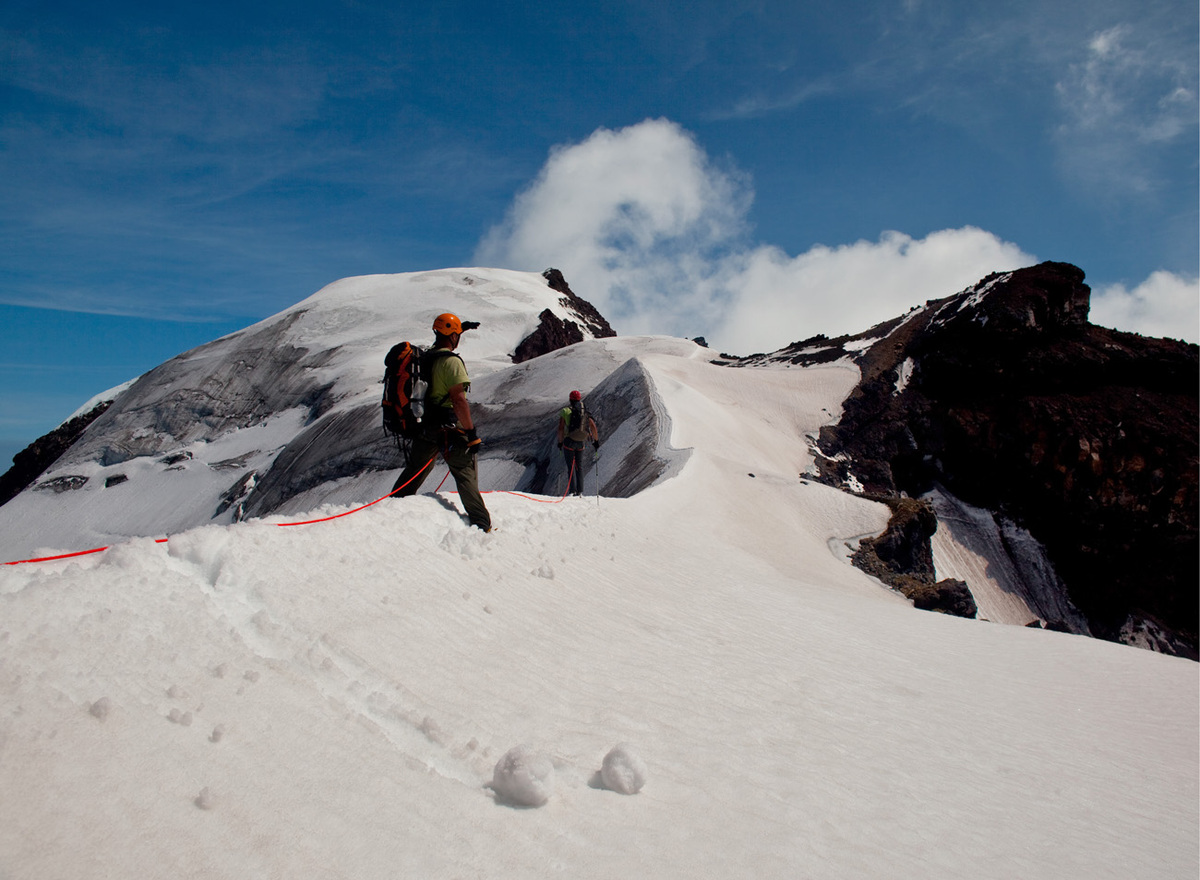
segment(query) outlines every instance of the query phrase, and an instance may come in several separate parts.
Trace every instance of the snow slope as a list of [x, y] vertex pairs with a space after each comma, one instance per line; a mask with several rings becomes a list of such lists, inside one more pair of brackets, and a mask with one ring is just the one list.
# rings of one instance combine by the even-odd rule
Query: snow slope
[[[452, 492], [385, 501], [325, 523], [281, 528], [283, 522], [350, 510], [332, 505], [301, 515], [192, 529], [161, 543], [142, 537], [78, 560], [0, 568], [0, 875], [6, 878], [145, 877], [496, 877], [1060, 878], [1196, 877], [1198, 859], [1197, 664], [1081, 637], [922, 613], [845, 562], [845, 543], [884, 528], [886, 508], [804, 479], [812, 464], [804, 437], [835, 415], [858, 372], [844, 363], [804, 369], [728, 370], [707, 363], [694, 346], [649, 339], [634, 361], [652, 386], [672, 466], [654, 486], [627, 499], [488, 494], [497, 532], [468, 529]], [[617, 744], [645, 770], [645, 785], [634, 795], [607, 788], [600, 768]], [[392, 478], [381, 471], [355, 487], [360, 503]], [[514, 805], [514, 789], [548, 793], [539, 808]], [[619, 362], [625, 352], [587, 342], [583, 355]]]
[[[101, 546], [126, 537], [169, 534], [210, 522], [233, 522], [242, 506], [254, 514], [278, 509], [298, 481], [310, 480], [318, 485], [393, 467], [397, 453], [380, 428], [379, 405], [384, 356], [393, 343], [407, 338], [425, 346], [431, 342], [433, 317], [448, 310], [481, 325], [465, 334], [459, 348], [476, 383], [499, 370], [513, 371], [511, 354], [539, 325], [539, 317], [546, 309], [565, 321], [578, 318], [566, 300], [538, 273], [472, 268], [342, 279], [262, 322], [181, 355], [103, 396], [114, 404], [34, 486], [0, 508], [0, 559], [22, 559], [50, 549]], [[605, 376], [574, 376], [586, 390]], [[488, 455], [507, 456], [493, 435]], [[561, 382], [554, 390], [554, 401], [566, 397]]]

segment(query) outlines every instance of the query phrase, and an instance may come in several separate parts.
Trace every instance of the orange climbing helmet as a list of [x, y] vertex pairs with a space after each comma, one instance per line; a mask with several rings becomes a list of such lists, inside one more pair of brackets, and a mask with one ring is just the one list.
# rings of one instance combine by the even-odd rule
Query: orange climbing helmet
[[462, 323], [458, 317], [451, 313], [443, 313], [435, 318], [432, 328], [436, 333], [447, 336], [454, 334], [461, 334], [463, 331]]

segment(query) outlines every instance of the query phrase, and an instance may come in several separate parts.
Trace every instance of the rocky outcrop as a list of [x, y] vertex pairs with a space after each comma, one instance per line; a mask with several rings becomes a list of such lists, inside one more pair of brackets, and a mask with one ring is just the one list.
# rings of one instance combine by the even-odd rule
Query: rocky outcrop
[[518, 346], [512, 358], [514, 363], [518, 364], [570, 345], [583, 341], [585, 337], [580, 327], [576, 322], [559, 318], [550, 309], [546, 309], [539, 316], [540, 323], [538, 328]]
[[937, 528], [938, 520], [931, 505], [921, 500], [886, 497], [881, 499], [893, 509], [888, 526], [882, 535], [862, 540], [851, 558], [856, 566], [906, 596], [918, 609], [935, 611], [968, 618], [977, 617], [977, 606], [969, 588], [963, 581], [951, 579], [936, 580], [930, 540]]
[[594, 338], [604, 338], [613, 337], [617, 335], [603, 315], [589, 302], [572, 291], [560, 270], [551, 267], [542, 273], [551, 289], [563, 294], [562, 304], [574, 312], [579, 318], [581, 323], [591, 334]]
[[73, 417], [57, 428], [36, 440], [13, 457], [13, 466], [0, 477], [0, 505], [4, 504], [36, 481], [83, 433], [87, 428], [108, 409], [113, 401], [106, 401], [99, 404], [86, 413]]
[[841, 486], [850, 480], [872, 494], [920, 496], [939, 483], [970, 504], [991, 510], [1025, 527], [1045, 547], [1074, 604], [1083, 612], [1094, 635], [1115, 640], [1149, 622], [1179, 654], [1196, 657], [1200, 555], [1198, 551], [1197, 435], [1200, 364], [1197, 346], [1099, 328], [1087, 322], [1090, 291], [1079, 268], [1057, 262], [988, 277], [972, 288], [861, 335], [859, 341], [877, 340], [864, 350], [845, 339], [786, 350], [775, 357], [826, 357], [829, 351], [859, 351], [862, 382], [846, 401], [840, 423], [823, 430], [819, 439], [822, 479]]
[[617, 335], [606, 320], [592, 304], [573, 293], [559, 269], [551, 268], [542, 273], [551, 289], [563, 294], [560, 303], [578, 318], [578, 322], [558, 317], [548, 308], [539, 315], [540, 325], [534, 332], [520, 343], [513, 355], [513, 362], [518, 364], [589, 338], [584, 333], [585, 328], [592, 338], [605, 338]]

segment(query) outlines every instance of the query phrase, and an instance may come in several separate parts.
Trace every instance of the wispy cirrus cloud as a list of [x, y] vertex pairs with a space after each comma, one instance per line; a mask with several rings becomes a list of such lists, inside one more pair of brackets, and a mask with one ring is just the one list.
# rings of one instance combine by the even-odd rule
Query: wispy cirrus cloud
[[[112, 32], [88, 34], [81, 28], [0, 28], [0, 88], [5, 90], [6, 112], [0, 115], [0, 176], [7, 182], [0, 210], [0, 260], [9, 274], [0, 302], [69, 311], [146, 315], [190, 321], [231, 314], [258, 316], [341, 275], [392, 269], [397, 241], [421, 221], [405, 222], [418, 204], [456, 205], [509, 181], [511, 166], [453, 130], [423, 130], [418, 137], [374, 104], [397, 94], [396, 61], [376, 54], [341, 53], [320, 41], [203, 40], [190, 32], [109, 22]], [[394, 210], [399, 193], [407, 200], [406, 214]], [[475, 228], [462, 236], [469, 247]]]
[[1193, 44], [1190, 52], [1176, 41], [1136, 24], [1122, 23], [1090, 35], [1079, 59], [1071, 63], [1055, 87], [1065, 117], [1055, 135], [1068, 173], [1087, 184], [1098, 184], [1124, 192], [1146, 192], [1156, 187], [1155, 160], [1162, 151], [1186, 143], [1193, 147], [1200, 114], [1200, 96], [1197, 92], [1197, 60]]
[[760, 76], [747, 79], [740, 95], [726, 99], [705, 118], [724, 122], [801, 113], [812, 100], [833, 96], [885, 121], [901, 115], [936, 120], [1006, 153], [1043, 146], [1058, 157], [1059, 174], [1075, 191], [1109, 200], [1142, 195], [1168, 185], [1182, 150], [1194, 150], [1198, 111], [1196, 14], [1166, 0], [1115, 0], [1101, 4], [1075, 0], [1051, 4], [1021, 0], [1010, 4], [949, 5], [918, 2], [872, 8], [869, 14], [852, 6], [844, 12], [859, 37], [854, 43], [816, 40], [812, 35], [822, 33], [820, 16], [777, 12], [771, 23], [792, 33], [798, 45], [797, 60], [784, 71], [767, 70], [765, 61], [748, 53], [742, 62], [759, 70]]
[[728, 106], [716, 108], [705, 115], [711, 121], [725, 121], [755, 119], [781, 112], [790, 111], [812, 100], [836, 94], [842, 86], [829, 77], [792, 86], [779, 93], [773, 94], [763, 91], [741, 97]]

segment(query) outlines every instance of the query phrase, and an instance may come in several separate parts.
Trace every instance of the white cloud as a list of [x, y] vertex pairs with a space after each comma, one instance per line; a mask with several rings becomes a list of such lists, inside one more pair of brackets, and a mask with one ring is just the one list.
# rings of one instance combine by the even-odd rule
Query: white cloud
[[1181, 49], [1150, 29], [1123, 23], [1092, 35], [1080, 60], [1070, 65], [1056, 87], [1066, 117], [1057, 134], [1067, 169], [1081, 181], [1127, 192], [1147, 191], [1154, 186], [1153, 161], [1159, 151], [1195, 133], [1198, 116], [1194, 43]]
[[580, 144], [555, 148], [535, 182], [517, 198], [504, 222], [490, 231], [476, 251], [475, 263], [529, 270], [559, 267], [579, 293], [592, 301], [626, 332], [648, 332], [673, 313], [704, 309], [712, 293], [703, 279], [720, 260], [720, 252], [744, 235], [744, 218], [753, 196], [741, 175], [716, 168], [687, 132], [667, 120], [649, 120], [618, 131], [600, 129]]
[[1093, 293], [1090, 316], [1091, 323], [1149, 336], [1182, 339], [1193, 343], [1200, 342], [1200, 280], [1185, 278], [1166, 271], [1157, 271], [1131, 291], [1121, 284], [1107, 286]]
[[[600, 129], [582, 143], [556, 148], [533, 184], [516, 199], [504, 222], [491, 230], [475, 252], [475, 263], [534, 271], [554, 266], [562, 270], [576, 292], [593, 302], [622, 334], [657, 333], [706, 337], [715, 348], [740, 354], [773, 350], [820, 332], [830, 336], [859, 332], [929, 300], [955, 294], [990, 273], [1033, 264], [1038, 259], [986, 230], [972, 227], [935, 231], [920, 239], [890, 230], [877, 239], [832, 247], [818, 245], [793, 258], [775, 246], [749, 243], [746, 219], [754, 194], [743, 174], [715, 166], [687, 131], [667, 120], [650, 120], [618, 131]], [[1156, 335], [1196, 337], [1197, 285], [1161, 271], [1130, 293], [1119, 287], [1108, 288], [1092, 301], [1097, 322]]]
[[876, 323], [903, 314], [909, 307], [959, 292], [991, 272], [1017, 268], [1037, 262], [1035, 258], [984, 230], [969, 227], [937, 231], [919, 240], [898, 232], [885, 232], [877, 242], [862, 241], [834, 248], [818, 246], [793, 259], [773, 247], [761, 247], [746, 255], [726, 283], [735, 296], [721, 332], [722, 346], [738, 352], [771, 350], [820, 332], [830, 336], [863, 331]]

